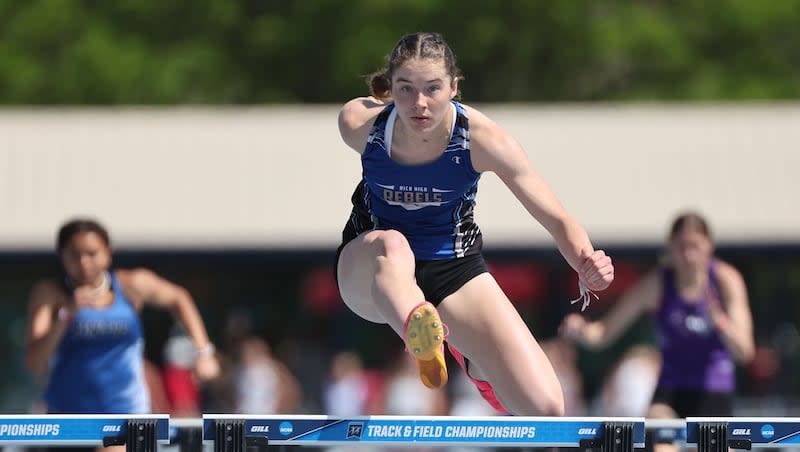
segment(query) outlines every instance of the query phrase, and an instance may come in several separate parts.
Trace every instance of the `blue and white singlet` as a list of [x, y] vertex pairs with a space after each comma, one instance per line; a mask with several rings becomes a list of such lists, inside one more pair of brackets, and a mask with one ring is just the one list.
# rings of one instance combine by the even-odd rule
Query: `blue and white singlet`
[[468, 119], [463, 105], [453, 101], [453, 126], [450, 140], [443, 154], [432, 162], [420, 165], [403, 165], [391, 159], [392, 132], [397, 115], [394, 103], [388, 104], [375, 120], [362, 155], [362, 179], [352, 196], [353, 208], [350, 218], [343, 232], [343, 244], [363, 232], [376, 229], [383, 230], [392, 229], [401, 232], [409, 242], [417, 260], [437, 260], [457, 258], [480, 252], [482, 245], [481, 230], [473, 220], [473, 215], [480, 173], [476, 172], [471, 163]]

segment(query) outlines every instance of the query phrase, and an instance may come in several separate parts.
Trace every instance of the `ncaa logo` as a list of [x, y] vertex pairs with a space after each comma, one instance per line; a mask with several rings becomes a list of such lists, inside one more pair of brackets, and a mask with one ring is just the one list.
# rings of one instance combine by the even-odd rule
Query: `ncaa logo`
[[291, 423], [286, 421], [283, 421], [279, 426], [279, 431], [282, 435], [286, 436], [290, 435], [293, 431], [293, 427]]
[[768, 439], [772, 438], [775, 434], [775, 430], [773, 426], [769, 424], [764, 424], [761, 428], [760, 432], [762, 437], [766, 439]]

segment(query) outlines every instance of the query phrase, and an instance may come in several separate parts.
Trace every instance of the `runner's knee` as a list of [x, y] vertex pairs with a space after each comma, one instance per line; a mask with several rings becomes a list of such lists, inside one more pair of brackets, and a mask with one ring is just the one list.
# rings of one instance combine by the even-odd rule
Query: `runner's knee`
[[407, 239], [402, 233], [394, 230], [384, 230], [370, 237], [372, 244], [375, 248], [376, 257], [383, 257], [392, 261], [401, 260], [413, 261], [414, 257]]

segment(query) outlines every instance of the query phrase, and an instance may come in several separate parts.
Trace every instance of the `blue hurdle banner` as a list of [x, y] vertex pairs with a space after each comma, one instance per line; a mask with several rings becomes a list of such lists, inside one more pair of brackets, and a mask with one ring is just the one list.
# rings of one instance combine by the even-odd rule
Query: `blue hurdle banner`
[[156, 443], [169, 444], [169, 415], [108, 415], [0, 415], [0, 445], [17, 444], [48, 446], [93, 446], [119, 444], [126, 444], [130, 451], [132, 446], [137, 445], [143, 450], [148, 450], [147, 445], [152, 445], [154, 451]]
[[[297, 445], [312, 446], [349, 445], [410, 445], [443, 446], [466, 445], [475, 446], [592, 447], [623, 451], [645, 447], [645, 427], [643, 418], [610, 418], [512, 417], [508, 416], [486, 417], [458, 417], [368, 416], [348, 418], [310, 415], [258, 416], [233, 415], [203, 415], [203, 437], [205, 442], [214, 442], [216, 451], [241, 450], [248, 446], [267, 445]], [[232, 443], [231, 448], [219, 447], [222, 442]]]
[[687, 425], [687, 444], [697, 444], [699, 452], [712, 452], [718, 449], [723, 449], [727, 451], [728, 447], [736, 449], [767, 448], [780, 448], [800, 445], [800, 418], [740, 417], [690, 417], [686, 419]]

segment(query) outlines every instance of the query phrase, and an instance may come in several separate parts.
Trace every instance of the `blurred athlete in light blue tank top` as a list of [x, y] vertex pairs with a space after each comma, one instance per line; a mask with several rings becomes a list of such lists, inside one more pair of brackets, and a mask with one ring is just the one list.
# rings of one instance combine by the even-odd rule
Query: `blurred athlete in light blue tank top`
[[[150, 413], [150, 395], [144, 378], [143, 357], [143, 333], [138, 313], [124, 294], [114, 273], [109, 271], [110, 282], [114, 297], [111, 305], [103, 308], [85, 308], [78, 311], [72, 319], [51, 361], [51, 375], [43, 397], [50, 411], [61, 413]], [[80, 382], [80, 384], [64, 385], [65, 381]]]
[[66, 414], [147, 413], [151, 410], [148, 384], [145, 380], [143, 354], [143, 330], [138, 313], [145, 303], [172, 311], [185, 328], [195, 345], [195, 373], [202, 382], [219, 375], [219, 364], [199, 313], [188, 291], [143, 268], [110, 270], [111, 258], [110, 238], [105, 228], [92, 219], [76, 219], [66, 223], [58, 230], [57, 247], [65, 275], [61, 281], [46, 279], [38, 282], [32, 289], [29, 302], [29, 320], [25, 353], [25, 365], [33, 375], [47, 374], [48, 380], [43, 396], [49, 412]]

